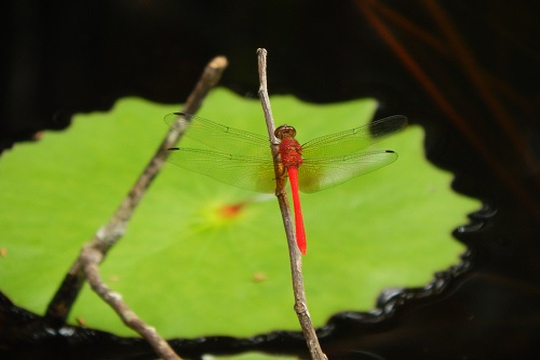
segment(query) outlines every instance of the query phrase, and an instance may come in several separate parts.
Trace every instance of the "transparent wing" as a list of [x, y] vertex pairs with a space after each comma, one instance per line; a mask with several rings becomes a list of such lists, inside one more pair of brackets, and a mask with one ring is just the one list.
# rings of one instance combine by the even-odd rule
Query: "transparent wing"
[[218, 124], [210, 120], [184, 113], [176, 112], [165, 116], [164, 121], [171, 127], [181, 133], [185, 131], [185, 135], [204, 144], [213, 149], [231, 154], [238, 154], [271, 157], [270, 143], [268, 138], [258, 134], [241, 130]]
[[407, 119], [405, 116], [398, 115], [376, 120], [366, 125], [316, 138], [302, 145], [302, 154], [304, 158], [313, 158], [334, 157], [354, 154], [395, 133], [403, 129], [407, 124]]
[[352, 155], [331, 158], [305, 159], [303, 163], [299, 168], [299, 187], [302, 192], [307, 193], [312, 193], [330, 188], [362, 175], [369, 173], [385, 166], [395, 161], [398, 157], [397, 153], [390, 150], [383, 150], [379, 151], [374, 151], [364, 152]]
[[276, 186], [274, 166], [271, 156], [268, 156], [268, 160], [262, 158], [249, 156], [225, 154], [208, 150], [196, 149], [185, 149], [181, 148], [169, 150], [169, 156], [167, 161], [183, 168], [209, 177], [224, 183], [248, 190], [266, 193], [271, 193], [275, 192]]
[[[165, 116], [165, 122], [174, 129], [181, 132], [186, 131], [186, 135], [220, 152], [200, 149], [175, 149], [171, 151], [168, 161], [188, 170], [207, 176], [227, 184], [258, 192], [273, 193], [276, 187], [273, 161], [271, 156], [269, 139], [261, 135], [221, 125], [200, 117], [182, 113], [175, 113]], [[361, 150], [404, 128], [408, 122], [405, 116], [392, 116], [360, 127], [317, 138], [303, 145], [303, 163], [299, 169], [299, 186], [301, 191], [309, 193], [327, 189], [347, 181], [355, 177], [371, 172], [389, 164], [397, 159], [397, 154], [392, 151], [373, 151], [360, 153]]]

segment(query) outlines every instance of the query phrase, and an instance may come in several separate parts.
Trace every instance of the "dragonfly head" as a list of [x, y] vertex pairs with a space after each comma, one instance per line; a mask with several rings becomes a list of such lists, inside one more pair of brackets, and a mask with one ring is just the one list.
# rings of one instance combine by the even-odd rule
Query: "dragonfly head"
[[276, 137], [280, 140], [281, 140], [285, 137], [290, 137], [294, 138], [296, 135], [296, 131], [294, 127], [287, 125], [281, 125], [276, 129], [274, 133]]

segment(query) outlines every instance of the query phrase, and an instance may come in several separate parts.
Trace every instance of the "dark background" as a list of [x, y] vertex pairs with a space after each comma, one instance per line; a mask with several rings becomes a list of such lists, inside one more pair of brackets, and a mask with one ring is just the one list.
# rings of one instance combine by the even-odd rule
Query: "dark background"
[[[429, 359], [538, 358], [540, 354], [540, 183], [539, 179], [540, 111], [540, 12], [536, 1], [333, 1], [329, 0], [271, 1], [130, 1], [46, 1], [26, 0], [6, 2], [4, 41], [3, 90], [0, 124], [0, 149], [10, 148], [16, 141], [31, 140], [40, 129], [66, 129], [74, 113], [109, 109], [119, 97], [136, 95], [161, 103], [183, 102], [209, 59], [217, 55], [226, 55], [230, 63], [221, 84], [245, 96], [255, 96], [258, 85], [255, 51], [261, 46], [269, 50], [269, 87], [272, 94], [288, 93], [310, 102], [327, 103], [369, 96], [381, 101], [378, 117], [402, 113], [426, 130], [425, 150], [429, 161], [455, 173], [454, 190], [483, 200], [484, 208], [471, 216], [471, 224], [455, 230], [454, 236], [469, 247], [460, 264], [434, 275], [434, 281], [423, 288], [387, 291], [380, 296], [377, 309], [370, 313], [337, 313], [320, 331], [321, 344], [331, 359]], [[78, 329], [73, 337], [45, 331], [41, 317], [18, 308], [6, 298], [0, 298], [0, 353], [9, 358], [151, 358], [151, 353], [140, 339], [124, 339], [89, 329]], [[295, 332], [275, 332], [249, 338], [209, 337], [193, 340], [175, 339], [174, 346], [183, 356], [196, 358], [203, 353], [239, 353], [251, 350], [307, 356], [303, 339]]]

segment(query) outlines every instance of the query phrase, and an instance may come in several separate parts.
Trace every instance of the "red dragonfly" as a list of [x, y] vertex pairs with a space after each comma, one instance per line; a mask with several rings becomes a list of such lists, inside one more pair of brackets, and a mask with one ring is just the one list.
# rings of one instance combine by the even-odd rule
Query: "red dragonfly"
[[[279, 141], [279, 154], [281, 158], [278, 170], [282, 175], [279, 183], [284, 184], [287, 176], [290, 182], [295, 216], [296, 239], [299, 250], [305, 255], [308, 251], [299, 195], [299, 190], [305, 193], [311, 193], [330, 188], [362, 175], [372, 172], [395, 161], [399, 155], [391, 150], [383, 150], [361, 151], [373, 144], [402, 129], [407, 125], [407, 117], [396, 115], [372, 122], [366, 125], [316, 138], [302, 145], [295, 139], [296, 131], [292, 126], [284, 125], [277, 128], [274, 133]], [[264, 136], [218, 124], [212, 121], [188, 114], [180, 113], [173, 113], [165, 116], [165, 122], [174, 129], [203, 144], [214, 150], [187, 148], [170, 148], [168, 161], [183, 168], [240, 188], [265, 193], [274, 193], [277, 187], [274, 161], [271, 154], [269, 139]]]

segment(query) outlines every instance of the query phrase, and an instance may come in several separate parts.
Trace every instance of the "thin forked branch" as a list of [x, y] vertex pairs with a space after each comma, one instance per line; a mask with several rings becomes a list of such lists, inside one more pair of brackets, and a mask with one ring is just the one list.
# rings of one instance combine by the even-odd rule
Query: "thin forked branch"
[[134, 330], [147, 340], [157, 354], [162, 358], [168, 360], [180, 360], [180, 358], [163, 338], [157, 332], [155, 328], [150, 326], [140, 319], [136, 314], [123, 300], [121, 295], [111, 290], [102, 280], [99, 270], [99, 264], [103, 258], [103, 254], [94, 249], [88, 248], [82, 251], [85, 255], [81, 256], [83, 263], [83, 268], [90, 286], [100, 297], [112, 307], [126, 325]]
[[[116, 310], [125, 322], [136, 330], [141, 330], [140, 334], [150, 342], [158, 354], [167, 359], [178, 359], [177, 355], [169, 348], [167, 343], [152, 329], [133, 316], [133, 312], [122, 302], [118, 302], [119, 298], [103, 284], [98, 271], [98, 266], [104, 259], [109, 250], [120, 240], [126, 229], [131, 216], [153, 180], [163, 166], [168, 154], [167, 149], [174, 145], [183, 134], [171, 129], [168, 133], [124, 200], [107, 224], [98, 230], [94, 236], [84, 247], [48, 306], [45, 317], [45, 323], [54, 328], [58, 328], [65, 324], [70, 311], [84, 283], [88, 279], [93, 289]], [[218, 83], [221, 76], [227, 65], [227, 59], [221, 56], [213, 59], [206, 67], [199, 81], [188, 98], [182, 111], [193, 114], [197, 112], [209, 91]]]

